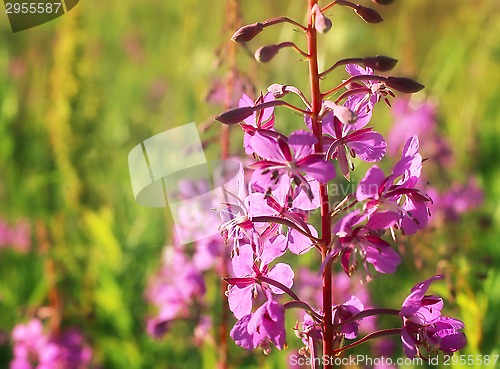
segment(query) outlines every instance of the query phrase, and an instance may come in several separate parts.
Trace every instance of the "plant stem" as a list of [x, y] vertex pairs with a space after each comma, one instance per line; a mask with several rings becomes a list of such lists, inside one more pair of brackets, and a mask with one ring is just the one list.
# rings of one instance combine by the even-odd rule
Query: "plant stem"
[[318, 322], [322, 322], [323, 321], [323, 317], [321, 316], [312, 309], [308, 304], [303, 301], [302, 301], [295, 300], [284, 303], [283, 305], [286, 309], [290, 309], [294, 308], [303, 309], [303, 310], [308, 312], [308, 313], [314, 320]]
[[401, 333], [401, 328], [391, 328], [393, 329], [389, 329], [377, 331], [369, 334], [361, 339], [350, 344], [340, 348], [334, 351], [335, 355], [337, 355], [342, 352], [356, 346], [369, 340], [375, 338], [392, 335], [400, 335]]
[[338, 330], [344, 326], [351, 323], [369, 316], [388, 315], [394, 315], [398, 316], [400, 312], [400, 310], [390, 309], [383, 309], [375, 308], [373, 309], [368, 309], [360, 312], [349, 319], [346, 320], [341, 323], [334, 325], [335, 330]]
[[262, 22], [265, 28], [266, 27], [285, 22], [287, 22], [295, 26], [304, 31], [306, 31], [306, 29], [304, 26], [297, 22], [287, 17], [276, 17], [263, 22]]
[[[308, 0], [308, 13], [307, 40], [309, 59], [309, 71], [311, 98], [311, 117], [313, 133], [319, 141], [315, 146], [315, 153], [323, 153], [322, 127], [320, 121], [319, 116], [322, 106], [322, 96], [320, 88], [320, 78], [318, 68], [317, 41], [317, 32], [314, 25], [312, 8], [318, 3], [318, 0]], [[326, 264], [322, 276], [323, 314], [324, 312], [323, 335], [323, 356], [328, 357], [333, 357], [333, 339], [332, 316], [332, 282], [331, 269], [332, 258]], [[331, 221], [330, 217], [328, 191], [326, 184], [320, 184], [320, 190], [321, 212], [321, 249], [322, 261], [325, 260], [328, 254], [331, 241]], [[324, 369], [332, 369], [333, 367], [328, 359], [325, 364]]]
[[348, 79], [341, 84], [330, 90], [322, 94], [323, 97], [327, 97], [331, 95], [351, 83], [361, 81], [371, 81], [384, 82], [388, 79], [386, 77], [374, 75], [356, 75], [358, 76], [353, 76]]

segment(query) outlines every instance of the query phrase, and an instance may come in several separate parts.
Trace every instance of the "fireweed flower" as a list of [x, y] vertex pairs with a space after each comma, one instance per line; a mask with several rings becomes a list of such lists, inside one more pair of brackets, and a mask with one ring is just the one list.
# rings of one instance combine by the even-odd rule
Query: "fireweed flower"
[[223, 242], [222, 238], [218, 234], [213, 236], [205, 239], [200, 240], [195, 243], [195, 251], [193, 255], [193, 263], [197, 270], [202, 271], [206, 271], [213, 267], [216, 263], [217, 259], [222, 253], [223, 247], [226, 247]]
[[272, 285], [262, 284], [259, 278], [264, 277], [277, 281], [289, 288], [293, 285], [294, 273], [290, 266], [284, 263], [279, 263], [269, 269], [269, 264], [286, 251], [286, 240], [284, 236], [280, 235], [264, 243], [262, 251], [258, 258], [254, 253], [251, 246], [247, 244], [240, 247], [240, 251], [239, 255], [235, 255], [232, 260], [232, 265], [235, 278], [225, 278], [230, 286], [228, 296], [229, 308], [238, 320], [252, 311], [252, 300], [256, 298], [259, 290], [264, 289], [268, 292], [269, 290], [276, 294], [282, 294], [285, 292]]
[[431, 219], [443, 221], [457, 221], [461, 215], [478, 207], [481, 205], [484, 199], [484, 195], [481, 189], [473, 178], [464, 184], [456, 183], [452, 183], [448, 189], [441, 193], [434, 189], [430, 189], [430, 194], [433, 200], [433, 204], [430, 205], [430, 209], [433, 216]]
[[[366, 174], [359, 184], [356, 191], [356, 199], [360, 202], [365, 202], [364, 209], [368, 214], [372, 214], [376, 212], [392, 212], [400, 215], [401, 217], [398, 224], [405, 234], [413, 234], [419, 229], [423, 228], [427, 223], [430, 216], [427, 203], [432, 201], [429, 197], [419, 189], [415, 187], [419, 181], [422, 165], [422, 159], [418, 151], [419, 142], [417, 137], [415, 136], [408, 140], [403, 150], [402, 158], [395, 166], [391, 175], [386, 177], [381, 169], [374, 165]], [[394, 183], [397, 178], [400, 178], [398, 182]]]
[[[257, 131], [273, 130], [275, 120], [274, 117], [274, 107], [270, 107], [268, 108], [256, 111], [249, 117], [243, 120], [240, 124], [244, 132], [244, 143], [245, 153], [249, 155], [253, 154], [254, 150], [252, 146], [252, 141]], [[243, 94], [238, 104], [238, 108], [245, 107], [253, 107], [256, 105], [276, 100], [274, 96], [270, 91], [264, 95], [261, 94], [255, 102], [247, 95]]]
[[[332, 317], [334, 324], [338, 324], [343, 322], [351, 318], [357, 314], [364, 310], [364, 306], [358, 298], [352, 295], [351, 298], [343, 304], [334, 306], [332, 309], [333, 313]], [[357, 337], [359, 324], [362, 319], [345, 325], [341, 329], [341, 333], [348, 339], [353, 339]]]
[[[395, 97], [394, 92], [386, 86], [386, 84], [382, 82], [373, 82], [368, 80], [363, 82], [363, 84], [355, 83], [351, 83], [346, 87], [350, 90], [357, 89], [360, 91], [359, 96], [361, 96], [363, 102], [368, 102], [370, 103], [366, 106], [371, 110], [376, 103], [381, 101], [383, 97], [385, 101], [390, 107], [390, 103], [387, 96]], [[366, 76], [374, 75], [373, 69], [369, 67], [364, 68], [356, 64], [348, 64], [346, 67], [346, 71], [349, 73], [351, 77], [353, 76], [368, 75]]]
[[[310, 315], [304, 312], [301, 322], [298, 321], [293, 329], [296, 336], [301, 339], [304, 345], [303, 347], [299, 349], [298, 354], [304, 356], [309, 357], [313, 360], [318, 357], [317, 347], [319, 343], [323, 338], [323, 335], [320, 324], [316, 323]], [[315, 312], [321, 315], [320, 310]]]
[[[313, 236], [317, 236], [317, 232], [312, 225], [307, 223], [308, 211], [319, 208], [320, 204], [319, 199], [317, 196], [310, 200], [303, 188], [305, 187], [290, 187], [288, 180], [286, 178], [279, 182], [278, 186], [269, 195], [257, 192], [252, 194], [250, 198], [250, 206], [249, 211], [252, 216], [268, 216], [279, 217], [290, 221], [302, 229], [310, 232]], [[287, 234], [288, 241], [287, 245], [291, 252], [295, 254], [300, 254], [311, 248], [312, 244], [311, 240], [306, 236], [295, 230], [290, 228]], [[273, 222], [264, 233], [276, 234], [277, 232], [284, 233], [283, 226]], [[318, 193], [319, 189], [319, 183], [314, 180], [309, 180], [309, 187], [313, 193]]]
[[313, 145], [317, 143], [316, 137], [310, 132], [300, 130], [292, 133], [286, 142], [280, 137], [276, 139], [256, 133], [255, 136], [259, 138], [253, 141], [252, 146], [256, 154], [263, 159], [250, 165], [251, 169], [255, 170], [252, 175], [252, 182], [257, 184], [264, 188], [271, 190], [275, 189], [284, 175], [289, 178], [298, 186], [303, 188], [310, 199], [314, 197], [308, 181], [305, 177], [305, 174], [321, 183], [325, 183], [335, 177], [335, 171], [333, 165], [324, 159], [324, 154], [316, 154], [313, 150]]
[[10, 369], [83, 369], [88, 367], [92, 357], [92, 352], [91, 347], [87, 346], [81, 333], [75, 328], [71, 328], [63, 331], [58, 335], [49, 335], [43, 331], [43, 326], [40, 320], [36, 319], [32, 319], [28, 323], [16, 325], [12, 332], [13, 350], [14, 356], [10, 364]]
[[189, 315], [189, 307], [194, 303], [202, 298], [205, 292], [205, 286], [202, 275], [186, 256], [183, 250], [178, 247], [167, 247], [165, 253], [162, 268], [151, 281], [146, 291], [146, 299], [155, 306], [158, 311], [157, 315], [153, 318], [148, 319], [147, 324], [147, 330], [150, 335], [155, 338], [160, 338], [166, 333], [172, 321], [176, 319], [185, 318]]
[[355, 124], [344, 124], [332, 113], [328, 113], [322, 118], [324, 138], [324, 146], [328, 147], [326, 157], [330, 159], [337, 159], [342, 174], [349, 180], [350, 171], [354, 169], [349, 157], [357, 157], [366, 162], [374, 162], [379, 161], [384, 157], [387, 145], [383, 137], [380, 133], [373, 131], [373, 128], [369, 127], [364, 128], [368, 123], [371, 117], [371, 110], [365, 110], [366, 103], [360, 105], [358, 102], [359, 98], [347, 99], [345, 106], [357, 113], [358, 118]]
[[424, 142], [427, 147], [429, 140], [433, 140], [437, 135], [436, 128], [437, 124], [436, 115], [436, 105], [431, 102], [424, 102], [418, 105], [411, 103], [408, 99], [396, 98], [394, 102], [391, 112], [394, 117], [394, 124], [391, 128], [388, 138], [389, 146], [389, 154], [395, 157], [409, 138], [416, 135]]
[[405, 353], [408, 357], [412, 358], [418, 355], [425, 358], [424, 353], [431, 354], [436, 353], [439, 349], [448, 355], [463, 348], [467, 342], [465, 335], [461, 330], [464, 328], [464, 324], [459, 320], [452, 318], [441, 316], [441, 311], [443, 307], [443, 301], [440, 297], [433, 295], [425, 295], [431, 283], [436, 280], [442, 279], [444, 275], [436, 275], [418, 284], [413, 287], [409, 296], [404, 300], [400, 314], [403, 320], [403, 325], [401, 337]]
[[23, 253], [28, 252], [31, 246], [31, 232], [29, 223], [23, 219], [17, 222], [15, 225], [9, 226], [4, 220], [0, 219], [0, 249], [9, 247]]
[[340, 220], [334, 227], [333, 233], [338, 236], [335, 242], [335, 249], [341, 254], [341, 264], [345, 272], [350, 276], [357, 269], [359, 257], [367, 278], [370, 279], [371, 273], [367, 267], [367, 263], [372, 264], [376, 271], [380, 273], [394, 273], [401, 260], [400, 256], [389, 246], [391, 245], [378, 236], [377, 230], [382, 229], [395, 224], [399, 218], [398, 214], [392, 213], [380, 214], [375, 214], [366, 225], [361, 225], [369, 216], [357, 210], [350, 213]]
[[51, 339], [51, 342], [57, 345], [59, 349], [59, 354], [60, 368], [71, 369], [83, 369], [89, 364], [92, 357], [92, 349], [88, 346], [85, 343], [83, 335], [75, 328], [70, 328], [61, 333], [60, 335]]
[[183, 202], [177, 209], [175, 221], [175, 227], [176, 235], [182, 240], [200, 240], [205, 238], [209, 235], [217, 233], [215, 227], [211, 227], [212, 234], [208, 229], [207, 224], [218, 224], [219, 218], [217, 213], [208, 210], [219, 205], [223, 199], [214, 198], [206, 195], [212, 190], [209, 178], [199, 179], [193, 179], [181, 178], [177, 184], [177, 191], [170, 194], [169, 201], [176, 202]]
[[219, 228], [220, 231], [225, 240], [226, 244], [232, 241], [232, 255], [239, 253], [239, 248], [240, 242], [246, 238], [254, 247], [258, 242], [258, 234], [249, 214], [249, 196], [243, 197], [244, 192], [240, 191], [239, 196], [226, 191], [228, 196], [228, 202], [222, 204], [222, 207], [219, 211], [223, 223]]
[[394, 106], [391, 111], [395, 120], [388, 137], [389, 144], [390, 149], [389, 154], [394, 157], [409, 137], [416, 135], [420, 138], [422, 144], [420, 148], [425, 157], [437, 165], [445, 168], [453, 165], [454, 158], [451, 145], [446, 138], [442, 136], [438, 129], [437, 109], [437, 105], [431, 101], [415, 102], [401, 98], [397, 98], [394, 102]]
[[230, 335], [234, 340], [237, 345], [246, 349], [251, 350], [260, 346], [267, 355], [270, 351], [270, 343], [272, 343], [280, 350], [286, 348], [286, 333], [284, 323], [285, 308], [277, 302], [271, 299], [266, 302], [253, 313], [243, 316], [235, 325], [231, 330]]

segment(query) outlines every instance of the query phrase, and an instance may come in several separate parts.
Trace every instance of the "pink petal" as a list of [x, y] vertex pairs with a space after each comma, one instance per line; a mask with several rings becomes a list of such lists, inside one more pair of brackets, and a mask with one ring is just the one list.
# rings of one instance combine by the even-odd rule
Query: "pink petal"
[[[292, 269], [288, 264], [282, 263], [277, 263], [271, 270], [268, 274], [268, 277], [281, 283], [290, 289], [293, 285], [294, 273]], [[270, 285], [272, 291], [277, 294], [283, 294], [284, 292], [280, 289], [274, 286]]]
[[385, 174], [383, 172], [378, 166], [374, 165], [367, 172], [359, 184], [356, 191], [356, 199], [359, 201], [363, 201], [369, 199], [379, 199], [379, 189], [385, 178]]
[[231, 287], [228, 297], [229, 308], [237, 319], [240, 319], [244, 316], [250, 313], [252, 308], [252, 299], [253, 285], [242, 288], [235, 286]]
[[264, 242], [263, 246], [263, 250], [260, 256], [261, 261], [262, 265], [268, 265], [277, 258], [283, 255], [286, 251], [286, 244], [287, 240], [285, 236], [280, 234], [272, 238], [268, 241]]
[[292, 133], [288, 139], [288, 143], [294, 152], [295, 159], [297, 160], [301, 158], [311, 154], [314, 152], [313, 145], [318, 142], [315, 136], [310, 132], [304, 130], [300, 130]]
[[252, 269], [254, 262], [254, 255], [251, 247], [249, 244], [245, 244], [239, 247], [239, 254], [235, 254], [232, 260], [232, 266], [234, 273], [235, 277], [245, 277], [250, 276], [254, 274]]
[[253, 137], [251, 142], [252, 148], [256, 154], [265, 159], [275, 161], [281, 163], [286, 163], [287, 161], [279, 149], [277, 140], [268, 136], [256, 132]]

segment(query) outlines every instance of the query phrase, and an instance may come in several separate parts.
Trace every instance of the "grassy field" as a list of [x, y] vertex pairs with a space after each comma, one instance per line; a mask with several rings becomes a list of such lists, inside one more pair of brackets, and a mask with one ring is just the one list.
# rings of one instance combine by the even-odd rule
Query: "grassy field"
[[[15, 325], [39, 313], [41, 307], [54, 308], [65, 326], [78, 326], [90, 340], [96, 366], [108, 369], [213, 368], [218, 354], [211, 345], [192, 346], [192, 326], [188, 323], [179, 324], [159, 343], [145, 333], [145, 318], [151, 310], [143, 297], [147, 281], [158, 267], [162, 249], [171, 236], [172, 220], [168, 210], [140, 207], [133, 199], [126, 156], [136, 144], [169, 128], [190, 122], [206, 124], [223, 108], [206, 102], [206, 96], [214, 81], [223, 76], [224, 67], [218, 68], [216, 51], [233, 33], [224, 29], [225, 1], [123, 1], [95, 2], [84, 1], [66, 15], [40, 27], [13, 34], [4, 14], [0, 29], [0, 219], [11, 227], [23, 221], [30, 226], [30, 249], [27, 253], [0, 244], [0, 368], [7, 368], [12, 354], [8, 336]], [[438, 187], [445, 190], [452, 181], [465, 182], [474, 176], [484, 192], [484, 204], [452, 224], [446, 223], [424, 233], [401, 241], [406, 260], [394, 276], [377, 279], [368, 286], [376, 303], [398, 305], [413, 284], [438, 270], [446, 271], [454, 288], [442, 283], [435, 289], [447, 299], [447, 309], [465, 322], [468, 345], [462, 354], [485, 355], [500, 354], [500, 150], [500, 3], [496, 0], [465, 1], [461, 0], [396, 0], [394, 5], [380, 9], [386, 22], [373, 26], [360, 22], [350, 10], [331, 10], [333, 30], [321, 38], [320, 64], [324, 69], [340, 58], [380, 54], [392, 56], [400, 61], [394, 73], [415, 78], [427, 87], [415, 97], [437, 102], [438, 130], [451, 144], [454, 160], [443, 173], [436, 170], [427, 177]], [[269, 64], [256, 66], [241, 47], [237, 59], [250, 75], [257, 90], [264, 90], [273, 82], [292, 84], [307, 90], [307, 65], [286, 49]], [[284, 14], [302, 22], [306, 2], [277, 0], [273, 1], [240, 1], [243, 23], [250, 23]], [[274, 350], [268, 359], [259, 352], [249, 354], [230, 343], [231, 361], [244, 368], [286, 368], [288, 353]], [[288, 25], [267, 30], [248, 46], [252, 51], [262, 44], [291, 39], [301, 45], [301, 35]], [[392, 119], [389, 109], [380, 105], [373, 120], [382, 133], [388, 133]], [[288, 131], [301, 128], [301, 119], [286, 112], [277, 113]], [[219, 281], [211, 274], [207, 276], [208, 300], [217, 301], [215, 293]], [[233, 130], [232, 153], [242, 153], [241, 134]], [[208, 157], [217, 158], [218, 144], [208, 147]], [[332, 74], [332, 83], [346, 76], [340, 72]], [[213, 126], [207, 135], [218, 136], [218, 126]], [[216, 301], [211, 309], [219, 315], [220, 304]]]

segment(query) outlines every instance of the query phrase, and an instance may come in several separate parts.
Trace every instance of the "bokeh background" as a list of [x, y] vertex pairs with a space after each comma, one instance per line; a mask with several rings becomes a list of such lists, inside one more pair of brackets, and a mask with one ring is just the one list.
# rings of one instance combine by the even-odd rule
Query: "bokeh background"
[[[146, 318], [152, 311], [143, 294], [151, 277], [160, 266], [163, 247], [172, 237], [172, 221], [168, 209], [141, 208], [133, 199], [126, 156], [136, 144], [169, 128], [194, 121], [206, 132], [208, 157], [217, 158], [219, 127], [211, 121], [224, 107], [207, 102], [208, 93], [227, 71], [224, 52], [216, 54], [233, 32], [226, 29], [227, 7], [226, 1], [124, 1], [82, 2], [67, 15], [31, 30], [13, 34], [4, 13], [0, 18], [0, 233], [11, 235], [0, 241], [0, 368], [8, 368], [12, 355], [11, 331], [15, 325], [36, 317], [43, 318], [47, 330], [70, 326], [78, 327], [93, 349], [93, 366], [103, 368], [213, 368], [217, 360], [217, 350], [210, 343], [193, 344], [193, 322], [177, 323], [160, 342], [149, 337], [145, 329]], [[440, 270], [449, 277], [433, 289], [447, 299], [447, 312], [465, 321], [468, 341], [464, 354], [500, 354], [500, 86], [500, 3], [496, 0], [465, 1], [461, 0], [396, 0], [392, 6], [378, 8], [386, 22], [368, 26], [347, 9], [331, 9], [333, 29], [321, 38], [320, 64], [324, 69], [339, 58], [384, 54], [400, 60], [394, 74], [414, 77], [427, 87], [414, 101], [431, 101], [436, 107], [437, 132], [448, 142], [454, 158], [443, 167], [431, 169], [426, 178], [442, 191], [473, 179], [483, 193], [483, 202], [453, 221], [443, 220], [426, 231], [398, 242], [405, 261], [395, 275], [379, 278], [367, 286], [376, 305], [398, 307], [412, 285]], [[257, 66], [248, 55], [262, 44], [291, 39], [303, 46], [302, 35], [289, 25], [269, 28], [245, 48], [238, 48], [238, 63], [250, 76], [257, 92], [274, 82], [292, 84], [307, 91], [307, 66], [298, 55], [286, 49], [269, 64]], [[302, 22], [306, 1], [240, 1], [241, 22], [251, 23], [283, 14]], [[230, 356], [233, 366], [253, 368], [287, 368], [287, 352], [274, 352], [267, 358], [259, 352], [250, 355], [230, 342]], [[208, 313], [220, 314], [217, 275], [206, 273]], [[372, 123], [386, 135], [394, 120], [388, 107], [379, 105]], [[277, 120], [287, 130], [302, 128], [301, 118], [287, 112], [277, 112]], [[232, 130], [232, 154], [242, 153], [240, 133]], [[340, 70], [324, 82], [326, 87], [347, 76]], [[291, 351], [299, 346], [290, 330], [288, 339]]]

